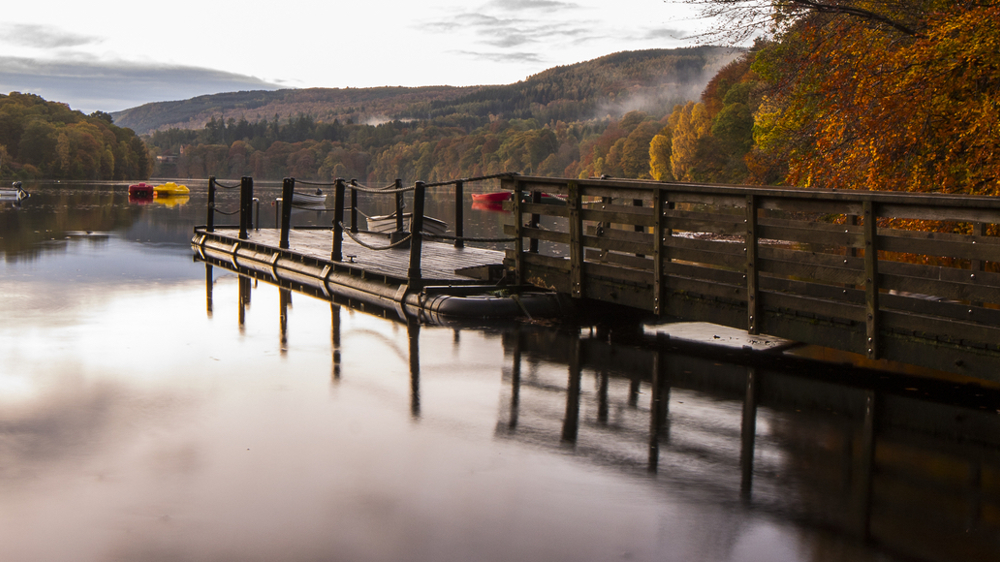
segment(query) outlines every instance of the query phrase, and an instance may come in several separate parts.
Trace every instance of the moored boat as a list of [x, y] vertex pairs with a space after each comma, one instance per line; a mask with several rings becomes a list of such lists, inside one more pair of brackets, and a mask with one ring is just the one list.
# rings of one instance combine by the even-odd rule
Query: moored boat
[[184, 185], [179, 185], [173, 182], [166, 182], [166, 183], [156, 186], [153, 189], [156, 197], [164, 197], [184, 195], [189, 195], [190, 191], [188, 187]]
[[[512, 194], [510, 191], [502, 191], [504, 192], [474, 193], [471, 196], [473, 201], [487, 203], [501, 203], [510, 199]], [[541, 201], [544, 203], [563, 203], [566, 201], [563, 198], [545, 193], [541, 193]], [[522, 201], [526, 201], [530, 198], [530, 194], [526, 193], [522, 193]]]
[[155, 187], [151, 184], [142, 182], [129, 185], [128, 190], [129, 197], [140, 198], [152, 198], [153, 196]]
[[22, 188], [22, 182], [18, 181], [15, 181], [10, 188], [0, 188], [0, 200], [7, 201], [20, 201], [30, 196], [31, 195]]
[[[395, 213], [391, 214], [367, 217], [367, 229], [372, 232], [385, 233], [390, 233], [395, 231], [397, 222]], [[446, 222], [425, 215], [423, 221], [423, 232], [434, 235], [440, 235], [447, 232], [448, 226]], [[412, 213], [403, 213], [404, 230], [410, 231], [410, 225], [412, 218]]]
[[293, 193], [291, 206], [304, 207], [321, 207], [326, 205], [327, 198], [327, 194], [323, 193], [319, 188], [314, 193], [302, 192], [297, 191]]

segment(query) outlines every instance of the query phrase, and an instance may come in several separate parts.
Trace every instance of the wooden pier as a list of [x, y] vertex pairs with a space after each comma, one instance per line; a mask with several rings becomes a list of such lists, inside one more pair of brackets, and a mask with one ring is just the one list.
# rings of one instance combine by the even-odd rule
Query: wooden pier
[[[214, 228], [214, 180], [210, 184], [208, 225], [197, 229], [192, 244], [203, 258], [245, 269], [284, 286], [308, 287], [327, 297], [334, 294], [383, 307], [449, 316], [490, 317], [529, 315], [555, 316], [586, 302], [612, 303], [668, 319], [707, 322], [862, 355], [870, 360], [893, 360], [1000, 382], [1000, 199], [985, 197], [665, 183], [607, 179], [577, 180], [502, 175], [501, 187], [517, 195], [508, 202], [513, 218], [505, 228], [511, 247], [503, 252], [466, 247], [461, 215], [462, 181], [369, 189], [339, 180], [335, 183], [333, 229], [292, 229], [286, 204], [279, 229], [258, 231], [251, 228], [252, 178], [241, 183], [240, 227]], [[357, 191], [396, 197], [399, 210], [403, 191], [412, 191], [413, 223], [386, 238], [362, 231], [357, 220]], [[458, 219], [454, 235], [436, 240], [421, 230], [424, 192], [429, 185], [453, 185]], [[296, 180], [285, 180], [283, 201], [293, 201]]]
[[[1000, 224], [1000, 199], [986, 197], [661, 183], [605, 179], [583, 180], [531, 177], [505, 177], [503, 187], [528, 196], [512, 199], [514, 219], [506, 232], [517, 240], [505, 259], [518, 282], [586, 299], [615, 303], [673, 318], [708, 322], [861, 354], [871, 359], [895, 360], [996, 381], [1000, 378], [1000, 237], [993, 235]], [[565, 205], [542, 204], [542, 193], [564, 197]]]
[[[395, 312], [400, 321], [412, 316], [440, 324], [449, 319], [474, 318], [509, 318], [528, 315], [553, 316], [565, 314], [573, 304], [569, 300], [551, 292], [520, 288], [510, 296], [503, 266], [504, 252], [466, 246], [461, 223], [454, 226], [455, 235], [444, 241], [425, 240], [417, 218], [407, 231], [401, 219], [398, 231], [388, 234], [366, 232], [357, 221], [357, 197], [347, 197], [365, 188], [339, 180], [335, 183], [334, 228], [291, 228], [291, 205], [281, 205], [282, 216], [279, 228], [257, 230], [252, 223], [253, 181], [243, 177], [240, 187], [239, 226], [215, 226], [215, 179], [210, 180], [207, 226], [195, 227], [192, 246], [204, 262], [282, 286], [311, 293], [344, 304]], [[414, 187], [393, 187], [368, 190], [396, 198], [397, 208], [401, 208], [401, 193], [413, 190], [415, 210], [422, 216], [424, 184], [418, 182]], [[295, 195], [295, 180], [287, 179], [284, 185], [282, 201], [293, 202]], [[460, 181], [447, 183], [454, 186], [457, 201], [463, 196]], [[344, 219], [347, 214], [353, 215], [350, 223], [345, 226]]]

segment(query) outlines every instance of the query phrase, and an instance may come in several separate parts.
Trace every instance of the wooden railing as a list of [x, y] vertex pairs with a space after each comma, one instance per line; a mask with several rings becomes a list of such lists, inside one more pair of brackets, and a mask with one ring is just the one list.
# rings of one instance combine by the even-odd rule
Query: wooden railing
[[[516, 176], [502, 181], [505, 188], [524, 195], [512, 199], [514, 221], [505, 231], [518, 239], [505, 260], [520, 282], [586, 298], [641, 308], [659, 315], [714, 322], [747, 330], [884, 358], [912, 361], [915, 353], [929, 355], [919, 363], [961, 372], [993, 369], [977, 358], [1000, 358], [1000, 237], [986, 235], [989, 225], [1000, 225], [1000, 200], [988, 197], [679, 184], [616, 180], [573, 180]], [[938, 231], [914, 229], [930, 225], [918, 221], [937, 221]], [[565, 199], [543, 198], [542, 193]]]

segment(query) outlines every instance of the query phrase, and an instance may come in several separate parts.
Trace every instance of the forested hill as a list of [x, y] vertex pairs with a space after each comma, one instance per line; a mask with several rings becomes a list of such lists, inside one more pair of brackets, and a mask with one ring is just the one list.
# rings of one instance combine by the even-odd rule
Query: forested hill
[[695, 98], [714, 73], [737, 54], [732, 50], [716, 47], [697, 47], [681, 49], [622, 52], [585, 62], [553, 68], [513, 84], [496, 86], [452, 87], [448, 86], [359, 88], [318, 88], [291, 90], [238, 92], [203, 96], [181, 101], [151, 103], [112, 114], [116, 124], [133, 129], [140, 135], [167, 129], [200, 129], [212, 120], [257, 122], [277, 118], [284, 120], [305, 116], [322, 123], [378, 123], [399, 119], [449, 119], [453, 124], [473, 127], [497, 118], [536, 118], [543, 122], [555, 120], [571, 121], [624, 113], [634, 109], [661, 108], [664, 103]]

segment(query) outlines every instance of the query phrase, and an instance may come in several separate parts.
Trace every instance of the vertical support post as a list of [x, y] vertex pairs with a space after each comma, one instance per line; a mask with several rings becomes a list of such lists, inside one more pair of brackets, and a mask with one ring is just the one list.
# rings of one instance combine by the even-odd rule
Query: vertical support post
[[569, 364], [569, 373], [565, 413], [561, 438], [563, 443], [575, 446], [578, 436], [581, 381], [581, 343], [578, 331], [573, 342]]
[[569, 206], [570, 262], [570, 279], [571, 297], [580, 298], [584, 296], [583, 285], [583, 244], [581, 210], [582, 196], [577, 182], [572, 181], [568, 183], [569, 195], [567, 202]]
[[410, 258], [408, 274], [408, 284], [412, 289], [416, 289], [420, 288], [422, 281], [421, 264], [422, 242], [422, 232], [425, 198], [425, 184], [421, 181], [416, 181], [414, 188], [414, 194], [412, 216], [410, 226]]
[[516, 279], [517, 285], [523, 285], [525, 278], [525, 271], [523, 235], [522, 207], [520, 182], [519, 178], [515, 177], [512, 180], [513, 184], [511, 201], [514, 227], [514, 251], [515, 257]]
[[860, 454], [858, 460], [858, 473], [855, 479], [858, 484], [856, 499], [858, 535], [866, 540], [870, 537], [872, 478], [874, 469], [877, 428], [877, 414], [878, 402], [876, 392], [869, 389], [865, 396], [865, 414], [862, 428]]
[[213, 291], [214, 287], [213, 270], [213, 265], [206, 263], [205, 268], [206, 275], [205, 279], [206, 283], [206, 312], [208, 318], [212, 318], [213, 312]]
[[214, 232], [215, 205], [216, 191], [216, 179], [214, 175], [209, 178], [208, 188], [208, 192], [206, 226], [206, 232]]
[[748, 366], [746, 372], [746, 388], [742, 414], [740, 463], [741, 467], [741, 484], [740, 493], [744, 502], [750, 502], [752, 495], [752, 482], [755, 447], [756, 423], [758, 396], [758, 375], [754, 367]]
[[252, 209], [251, 205], [253, 196], [252, 183], [252, 178], [245, 176], [241, 178], [240, 197], [240, 220], [239, 239], [246, 240], [248, 236], [248, 231], [252, 226], [252, 221], [251, 217]]
[[464, 180], [458, 180], [455, 184], [455, 233], [456, 239], [454, 243], [454, 248], [464, 248]]
[[285, 288], [279, 287], [279, 332], [280, 354], [287, 354], [288, 330], [288, 309], [292, 302], [291, 290]]
[[396, 190], [395, 197], [396, 232], [401, 232], [404, 230], [403, 221], [404, 207], [403, 194], [400, 190], [402, 189], [402, 180], [397, 178], [394, 183], [394, 189]]
[[333, 368], [332, 377], [334, 381], [339, 381], [341, 374], [341, 308], [338, 304], [331, 303], [331, 340], [333, 359]]
[[[986, 236], [987, 230], [987, 224], [982, 222], [973, 222], [973, 236], [977, 238]], [[973, 259], [971, 263], [971, 268], [973, 272], [980, 271], [979, 272], [985, 271], [985, 260]], [[970, 303], [974, 306], [982, 306], [984, 305], [983, 301], [973, 301]], [[973, 273], [973, 280], [975, 274]]]
[[289, 235], [290, 229], [291, 211], [294, 194], [295, 178], [287, 177], [283, 179], [280, 233], [279, 247], [283, 249], [289, 248]]
[[669, 388], [665, 371], [666, 361], [662, 349], [658, 348], [653, 352], [652, 361], [650, 411], [650, 426], [648, 468], [649, 473], [656, 473], [658, 469], [659, 453], [661, 438], [666, 434], [669, 399]]
[[658, 316], [664, 314], [663, 303], [663, 279], [664, 273], [663, 256], [664, 222], [663, 210], [665, 199], [663, 189], [656, 189], [654, 193], [653, 204], [655, 224], [653, 230], [654, 238], [653, 257], [653, 285], [652, 290], [653, 294], [652, 311]]
[[249, 308], [251, 301], [251, 279], [243, 275], [240, 275], [238, 281], [238, 294], [239, 304], [238, 317], [239, 327], [241, 334], [245, 329], [246, 310]]
[[758, 334], [760, 329], [760, 320], [758, 300], [759, 293], [758, 288], [758, 274], [757, 261], [758, 239], [757, 214], [757, 201], [755, 195], [746, 195], [746, 234], [745, 238], [746, 268], [745, 274], [747, 291], [747, 330], [749, 334]]
[[335, 198], [333, 228], [333, 246], [331, 254], [331, 260], [339, 262], [343, 261], [342, 245], [343, 247], [343, 226], [345, 190], [345, 181], [341, 178], [337, 178], [335, 182]]
[[356, 234], [359, 230], [358, 225], [358, 202], [357, 183], [357, 179], [352, 179], [351, 182], [350, 206], [351, 224], [351, 232]]
[[877, 225], [877, 215], [874, 203], [871, 199], [866, 199], [863, 204], [863, 229], [865, 246], [864, 263], [865, 267], [866, 317], [866, 342], [867, 358], [876, 360], [880, 355], [879, 328], [879, 295]]
[[419, 345], [420, 325], [417, 319], [410, 316], [407, 320], [407, 332], [409, 347], [409, 362], [411, 382], [411, 415], [414, 420], [420, 419], [420, 372]]
[[514, 344], [512, 352], [511, 390], [510, 417], [508, 424], [508, 431], [513, 432], [516, 428], [518, 423], [519, 409], [519, 396], [521, 381], [522, 343], [522, 335], [520, 330], [516, 330], [514, 336]]

